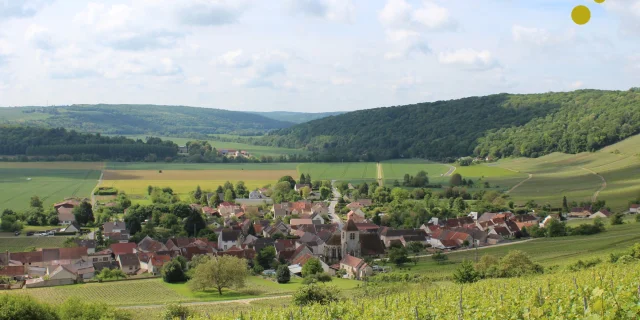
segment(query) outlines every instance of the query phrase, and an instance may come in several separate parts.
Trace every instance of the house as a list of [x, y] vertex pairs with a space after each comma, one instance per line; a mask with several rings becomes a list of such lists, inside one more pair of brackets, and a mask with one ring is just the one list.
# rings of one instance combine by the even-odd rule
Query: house
[[276, 218], [283, 218], [291, 214], [290, 204], [288, 203], [282, 203], [280, 204], [274, 204], [271, 211], [275, 219]]
[[512, 218], [511, 221], [515, 222], [518, 227], [521, 231], [522, 228], [528, 227], [527, 228], [538, 224], [539, 219], [535, 216], [531, 214], [524, 214], [520, 215], [517, 215]]
[[168, 255], [152, 255], [147, 265], [148, 265], [148, 272], [152, 274], [156, 275], [160, 274], [163, 265], [171, 260], [171, 257]]
[[23, 265], [17, 265], [13, 266], [4, 266], [0, 268], [0, 276], [8, 277], [13, 279], [16, 280], [22, 280], [25, 278], [28, 273], [27, 268]]
[[401, 241], [401, 238], [406, 235], [418, 235], [427, 234], [423, 230], [419, 229], [393, 229], [388, 227], [384, 227], [380, 229], [379, 233], [380, 238], [383, 242], [386, 247], [390, 246], [392, 240], [396, 240]]
[[445, 250], [446, 249], [450, 250], [459, 247], [459, 245], [457, 241], [453, 240], [439, 239], [435, 238], [431, 238], [430, 242], [433, 248]]
[[377, 234], [377, 233], [380, 228], [379, 226], [373, 223], [356, 223], [356, 226], [361, 234], [364, 233], [370, 233]]
[[68, 225], [76, 221], [75, 219], [75, 215], [73, 213], [73, 208], [70, 208], [62, 207], [58, 209], [57, 208], [58, 215], [59, 225]]
[[81, 260], [88, 260], [88, 255], [86, 247], [75, 247], [71, 248], [62, 248], [44, 249], [40, 249], [42, 256], [43, 266], [49, 268], [54, 267], [60, 265], [72, 264]]
[[440, 230], [440, 228], [438, 225], [428, 224], [424, 224], [419, 228], [422, 230], [427, 234], [430, 235], [434, 232], [438, 230]]
[[297, 229], [299, 226], [304, 225], [311, 225], [313, 224], [313, 220], [311, 219], [291, 219], [290, 221], [290, 225], [292, 229]]
[[129, 275], [136, 274], [140, 267], [140, 262], [138, 256], [134, 253], [123, 253], [125, 254], [120, 254], [116, 256], [116, 261], [119, 263], [120, 267], [124, 273]]
[[347, 220], [350, 221], [354, 221], [354, 222], [359, 224], [366, 223], [366, 220], [363, 215], [360, 215], [353, 211], [350, 211], [347, 215]]
[[137, 247], [134, 252], [151, 252], [164, 251], [168, 251], [168, 249], [165, 245], [160, 242], [153, 239], [148, 236], [147, 236], [141, 240], [137, 245]]
[[539, 227], [543, 228], [547, 226], [550, 221], [553, 220], [560, 221], [559, 215], [557, 214], [552, 214], [545, 217], [545, 219], [540, 223]]
[[300, 192], [302, 188], [307, 187], [310, 189], [311, 189], [311, 185], [307, 184], [295, 184], [294, 186], [294, 190]]
[[69, 265], [68, 264], [68, 269], [72, 272], [76, 274], [79, 280], [88, 280], [93, 278], [95, 274], [95, 270], [92, 262], [81, 260]]
[[125, 221], [116, 221], [114, 222], [108, 222], [103, 224], [103, 235], [105, 239], [110, 240], [114, 240], [119, 242], [124, 243], [128, 242], [130, 235], [129, 231], [126, 227]]
[[178, 146], [178, 153], [181, 154], [188, 154], [188, 147], [186, 146]]
[[218, 210], [221, 215], [227, 217], [235, 214], [235, 210], [241, 209], [239, 205], [235, 204], [225, 201], [226, 202], [222, 202], [218, 207]]
[[95, 240], [81, 239], [76, 239], [75, 242], [76, 243], [78, 247], [85, 247], [87, 248], [87, 252], [89, 255], [95, 253], [96, 246], [96, 242]]
[[262, 193], [258, 191], [251, 191], [249, 195], [249, 199], [263, 199], [263, 197], [264, 197]]
[[54, 269], [46, 274], [48, 276], [34, 279], [27, 279], [24, 286], [28, 288], [53, 286], [73, 284], [77, 282], [78, 276], [68, 265], [59, 265]]
[[102, 251], [88, 254], [88, 261], [93, 262], [91, 263], [111, 262], [113, 258], [112, 251], [109, 249], [107, 249]]
[[224, 229], [219, 233], [218, 240], [218, 249], [225, 251], [234, 246], [239, 246], [243, 242], [244, 238], [242, 234], [241, 230], [234, 230]]
[[312, 224], [323, 224], [325, 223], [325, 219], [323, 218], [319, 212], [314, 211], [310, 214], [306, 214], [300, 217], [300, 218], [305, 219], [310, 219], [312, 220]]
[[445, 222], [444, 228], [452, 229], [453, 228], [458, 228], [462, 227], [475, 226], [476, 224], [476, 220], [475, 222], [473, 218], [466, 216], [468, 217], [461, 217], [457, 218], [449, 219]]
[[602, 218], [607, 218], [611, 216], [613, 214], [610, 212], [605, 208], [601, 208], [599, 211], [589, 216], [590, 219], [594, 219], [599, 217]]
[[629, 209], [629, 213], [634, 213], [634, 214], [639, 212], [640, 206], [640, 204], [631, 204]]
[[110, 246], [110, 249], [115, 256], [119, 256], [118, 255], [131, 253], [132, 254], [134, 253], [137, 246], [135, 243], [115, 243]]
[[340, 262], [340, 269], [345, 270], [348, 277], [350, 278], [359, 280], [371, 275], [372, 275], [373, 271], [371, 267], [361, 259], [347, 254]]
[[[315, 257], [310, 254], [303, 254], [292, 261], [292, 265], [289, 266], [290, 272], [299, 276], [301, 276], [302, 269], [307, 262]], [[335, 270], [331, 268], [331, 267], [321, 260], [319, 260], [322, 267], [323, 271], [331, 275], [335, 275]]]
[[591, 209], [587, 207], [578, 207], [576, 208], [572, 208], [570, 214], [569, 212], [568, 217], [575, 218], [587, 218], [592, 215]]
[[205, 206], [201, 208], [203, 214], [208, 217], [221, 217], [221, 214], [214, 208], [207, 206]]
[[60, 230], [60, 232], [71, 233], [76, 233], [80, 232], [81, 228], [79, 224], [74, 220], [75, 221], [71, 221], [69, 224], [65, 224], [65, 227]]

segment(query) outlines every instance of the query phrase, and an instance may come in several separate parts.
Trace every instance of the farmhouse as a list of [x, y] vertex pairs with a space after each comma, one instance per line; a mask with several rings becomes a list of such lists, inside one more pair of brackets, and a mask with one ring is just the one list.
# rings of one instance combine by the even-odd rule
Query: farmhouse
[[575, 218], [587, 218], [592, 215], [591, 209], [587, 207], [581, 208], [583, 207], [575, 207], [577, 208], [572, 208], [570, 214], [569, 212], [568, 217]]
[[137, 255], [133, 253], [126, 253], [117, 255], [116, 260], [119, 264], [123, 272], [129, 275], [136, 274], [140, 267], [140, 262]]
[[601, 218], [607, 218], [611, 216], [613, 214], [606, 209], [607, 208], [603, 208], [589, 216], [590, 219]]
[[366, 263], [361, 259], [347, 254], [340, 262], [339, 268], [345, 270], [348, 277], [359, 280], [372, 274], [373, 272], [372, 268]]
[[640, 204], [631, 204], [629, 210], [630, 213], [634, 213], [634, 214], [639, 212], [640, 206]]

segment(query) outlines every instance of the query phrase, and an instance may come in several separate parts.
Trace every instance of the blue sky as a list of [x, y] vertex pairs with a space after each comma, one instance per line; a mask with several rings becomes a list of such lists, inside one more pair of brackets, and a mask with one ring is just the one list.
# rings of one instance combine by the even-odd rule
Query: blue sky
[[[0, 0], [0, 106], [9, 106], [90, 103], [132, 103], [184, 105], [240, 110], [278, 110], [311, 112], [344, 111], [507, 92], [514, 93], [533, 93], [588, 88], [625, 90], [640, 83], [640, 0], [606, 0], [603, 5], [591, 0], [447, 0], [443, 1], [377, 0], [136, 0], [132, 1], [22, 0]], [[582, 27], [570, 20], [571, 9], [580, 4], [588, 6], [592, 13], [591, 21]]]

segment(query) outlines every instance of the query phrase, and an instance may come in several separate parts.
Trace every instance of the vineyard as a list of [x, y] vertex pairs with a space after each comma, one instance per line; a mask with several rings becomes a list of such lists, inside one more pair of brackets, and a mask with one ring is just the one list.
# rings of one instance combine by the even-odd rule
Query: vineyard
[[640, 269], [637, 261], [626, 264], [608, 264], [589, 270], [578, 272], [563, 272], [535, 277], [494, 280], [484, 280], [477, 283], [462, 286], [451, 283], [416, 285], [400, 293], [385, 294], [380, 292], [372, 294], [370, 298], [347, 300], [327, 305], [314, 305], [306, 307], [263, 308], [255, 310], [248, 310], [217, 313], [213, 310], [206, 311], [208, 316], [215, 315], [215, 319], [290, 319], [321, 320], [338, 319], [346, 320], [357, 319], [554, 319], [638, 319], [640, 315]]

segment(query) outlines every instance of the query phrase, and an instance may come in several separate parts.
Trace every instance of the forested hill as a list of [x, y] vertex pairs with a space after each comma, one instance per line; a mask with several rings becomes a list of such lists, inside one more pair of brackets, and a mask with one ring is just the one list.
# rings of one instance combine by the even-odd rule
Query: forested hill
[[346, 112], [333, 112], [311, 113], [298, 112], [280, 111], [274, 111], [270, 112], [250, 112], [252, 113], [264, 116], [269, 118], [298, 124], [314, 120], [336, 115], [344, 114]]
[[375, 160], [406, 157], [418, 157], [438, 160], [475, 154], [494, 157], [517, 156], [536, 157], [556, 151], [571, 153], [596, 150], [640, 132], [640, 90], [634, 89], [627, 91], [582, 90], [571, 92], [519, 95], [502, 94], [428, 103], [363, 110], [313, 121], [273, 132], [257, 142], [261, 144], [287, 147], [304, 148], [311, 151], [326, 152], [338, 159], [363, 160]]
[[243, 134], [248, 135], [261, 134], [270, 130], [284, 128], [294, 125], [293, 123], [271, 119], [257, 114], [216, 109], [179, 106], [141, 105], [111, 105], [100, 104], [96, 105], [77, 105], [53, 107], [34, 107], [0, 108], [0, 124], [20, 124], [53, 128], [63, 127], [84, 132], [94, 132], [106, 134], [141, 134], [166, 135], [183, 135], [191, 133], [204, 134]]

